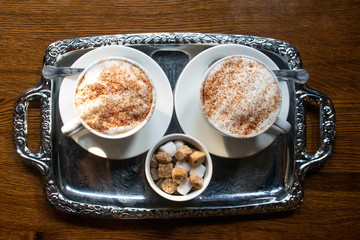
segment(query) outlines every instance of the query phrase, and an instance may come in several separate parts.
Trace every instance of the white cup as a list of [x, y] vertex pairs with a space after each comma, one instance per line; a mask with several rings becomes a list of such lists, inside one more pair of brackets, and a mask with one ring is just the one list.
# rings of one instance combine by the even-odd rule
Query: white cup
[[[200, 103], [203, 116], [209, 124], [223, 135], [236, 138], [249, 138], [258, 136], [271, 128], [280, 133], [285, 134], [291, 129], [291, 124], [279, 116], [282, 100], [281, 93], [277, 77], [267, 66], [256, 59], [248, 56], [238, 55], [233, 55], [221, 59], [212, 64], [204, 75], [200, 89]], [[249, 126], [263, 122], [255, 131], [251, 131], [251, 127], [244, 128], [245, 130], [240, 130], [243, 128], [238, 126]], [[256, 116], [270, 112], [269, 116], [260, 121], [256, 121]], [[244, 70], [231, 71], [230, 66], [244, 67]], [[262, 109], [262, 103], [270, 104], [271, 108]], [[211, 99], [205, 99], [204, 95], [219, 96]], [[265, 84], [268, 84], [269, 88], [265, 89]], [[274, 100], [270, 100], [269, 96], [273, 96]], [[249, 82], [242, 82], [246, 78]], [[268, 90], [270, 94], [263, 94]], [[247, 122], [246, 118], [253, 119]], [[250, 102], [247, 106], [245, 102]], [[277, 102], [276, 107], [273, 103]], [[240, 102], [245, 104], [237, 104]]]
[[[74, 86], [73, 97], [73, 105], [76, 110], [77, 117], [72, 120], [64, 125], [61, 130], [64, 135], [70, 136], [76, 133], [85, 128], [92, 133], [100, 137], [110, 139], [118, 139], [127, 137], [132, 135], [136, 133], [140, 130], [147, 124], [151, 117], [154, 111], [156, 103], [156, 93], [154, 84], [146, 70], [138, 63], [130, 59], [122, 57], [109, 57], [98, 60], [86, 67], [82, 73], [79, 76]], [[108, 61], [122, 61], [133, 65], [141, 70], [145, 75], [149, 81], [152, 87], [152, 95], [153, 97], [151, 106], [149, 111], [145, 119], [139, 124], [135, 126], [123, 126], [119, 127], [115, 133], [105, 133], [94, 129], [89, 126], [80, 116], [75, 102], [76, 98], [77, 90], [83, 78], [89, 71], [89, 70], [93, 69]]]

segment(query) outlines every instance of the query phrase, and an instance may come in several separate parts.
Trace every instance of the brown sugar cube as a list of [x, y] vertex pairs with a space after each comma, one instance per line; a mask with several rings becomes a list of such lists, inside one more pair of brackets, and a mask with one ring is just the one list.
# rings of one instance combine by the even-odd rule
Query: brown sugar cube
[[165, 192], [169, 194], [173, 194], [177, 188], [178, 184], [171, 178], [168, 178], [164, 180], [161, 184], [161, 189]]
[[158, 176], [161, 178], [170, 178], [172, 177], [172, 173], [173, 167], [172, 163], [168, 163], [164, 164], [165, 163], [160, 163], [158, 169]]
[[187, 181], [187, 171], [184, 169], [180, 167], [175, 167], [172, 172], [172, 179], [178, 184], [179, 184], [183, 183]]
[[172, 158], [170, 154], [166, 152], [160, 151], [156, 154], [156, 156], [155, 157], [159, 163], [170, 163], [172, 160]]
[[158, 167], [158, 163], [159, 164], [155, 157], [155, 155], [152, 155], [150, 162], [150, 166], [151, 168], [155, 168]]
[[199, 176], [195, 174], [191, 174], [189, 178], [190, 185], [192, 186], [196, 189], [200, 189], [202, 188], [204, 184], [204, 180]]
[[175, 158], [180, 161], [183, 161], [187, 160], [190, 155], [191, 153], [192, 155], [192, 149], [186, 145], [184, 145], [180, 147], [175, 154]]
[[150, 171], [152, 179], [155, 181], [159, 179], [158, 170], [157, 168], [150, 168]]
[[189, 164], [193, 167], [195, 166], [199, 166], [201, 164], [205, 161], [205, 157], [206, 157], [205, 153], [201, 151], [197, 151], [193, 152], [190, 156], [189, 160]]

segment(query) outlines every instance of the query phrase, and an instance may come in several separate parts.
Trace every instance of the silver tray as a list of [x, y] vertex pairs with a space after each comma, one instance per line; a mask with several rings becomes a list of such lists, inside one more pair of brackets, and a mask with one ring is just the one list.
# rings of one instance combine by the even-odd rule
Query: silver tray
[[[127, 219], [196, 217], [264, 213], [293, 210], [299, 207], [304, 195], [303, 186], [305, 173], [310, 169], [323, 163], [331, 154], [335, 141], [335, 113], [330, 98], [306, 85], [288, 83], [290, 95], [290, 110], [288, 120], [293, 127], [289, 134], [280, 136], [266, 149], [250, 157], [238, 159], [224, 159], [213, 156], [214, 173], [209, 186], [202, 195], [192, 201], [176, 203], [163, 199], [152, 191], [146, 180], [143, 167], [145, 154], [126, 160], [114, 160], [101, 158], [91, 154], [81, 148], [71, 138], [63, 136], [60, 130], [62, 124], [58, 108], [58, 95], [62, 79], [46, 80], [42, 77], [38, 84], [21, 95], [16, 104], [14, 112], [14, 139], [16, 151], [23, 159], [39, 168], [43, 181], [46, 200], [56, 209], [63, 212], [91, 216]], [[237, 35], [190, 33], [151, 33], [102, 36], [69, 39], [55, 42], [47, 48], [44, 58], [44, 64], [68, 66], [85, 53], [93, 49], [111, 45], [124, 45], [135, 48], [149, 55], [162, 67], [168, 77], [173, 88], [180, 73], [190, 59], [207, 48], [221, 44], [240, 44], [252, 47], [261, 51], [267, 55], [282, 69], [296, 69], [302, 67], [300, 54], [294, 46], [284, 41], [260, 37]], [[306, 106], [309, 101], [315, 101], [319, 107], [320, 127], [320, 147], [314, 155], [309, 155], [306, 150], [306, 131], [305, 120]], [[38, 153], [31, 152], [27, 145], [27, 115], [29, 103], [35, 100], [40, 100], [41, 124], [41, 147]], [[174, 115], [166, 134], [182, 131]]]

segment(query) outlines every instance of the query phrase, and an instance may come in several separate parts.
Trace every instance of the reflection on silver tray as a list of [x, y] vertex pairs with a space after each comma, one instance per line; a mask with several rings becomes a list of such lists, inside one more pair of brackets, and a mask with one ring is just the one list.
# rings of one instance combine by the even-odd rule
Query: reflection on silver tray
[[[335, 140], [335, 115], [333, 105], [327, 96], [304, 85], [288, 83], [290, 95], [290, 110], [288, 120], [294, 127], [288, 135], [279, 137], [266, 149], [250, 157], [238, 159], [226, 159], [214, 157], [214, 174], [209, 186], [201, 196], [189, 202], [179, 203], [170, 202], [157, 196], [146, 182], [143, 166], [145, 158], [144, 154], [134, 158], [120, 161], [102, 158], [95, 156], [79, 147], [71, 138], [63, 136], [60, 131], [62, 124], [58, 108], [58, 95], [62, 78], [49, 80], [41, 79], [38, 85], [24, 93], [17, 102], [14, 113], [14, 139], [16, 150], [24, 160], [38, 167], [42, 175], [46, 199], [54, 207], [63, 212], [92, 216], [118, 218], [162, 218], [195, 217], [261, 213], [292, 210], [300, 206], [303, 196], [303, 184], [305, 172], [313, 167], [321, 164], [330, 156]], [[235, 35], [191, 33], [154, 33], [143, 34], [116, 35], [70, 39], [56, 42], [50, 45], [45, 53], [44, 64], [63, 66], [69, 66], [85, 53], [95, 48], [111, 45], [125, 45], [138, 49], [153, 58], [163, 69], [168, 77], [173, 88], [177, 79], [186, 64], [195, 56], [207, 48], [221, 44], [240, 44], [252, 47], [261, 51], [267, 55], [282, 69], [294, 69], [301, 68], [301, 58], [295, 47], [283, 41], [259, 37]], [[306, 104], [311, 99], [319, 105], [321, 145], [316, 154], [311, 156], [305, 151], [306, 135], [305, 120]], [[27, 109], [30, 102], [37, 99], [41, 100], [41, 148], [39, 153], [32, 153], [27, 146]], [[174, 115], [167, 133], [182, 132]]]

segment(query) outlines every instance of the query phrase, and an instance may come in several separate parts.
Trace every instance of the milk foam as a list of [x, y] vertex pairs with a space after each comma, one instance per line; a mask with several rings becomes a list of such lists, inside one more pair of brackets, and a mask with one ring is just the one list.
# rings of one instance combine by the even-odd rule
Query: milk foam
[[96, 131], [111, 135], [115, 135], [129, 131], [142, 124], [152, 112], [155, 98], [153, 87], [150, 81], [142, 70], [133, 64], [120, 60], [113, 59], [100, 62], [89, 69], [84, 75], [77, 88], [75, 98], [75, 104], [79, 115], [86, 124], [91, 128]]
[[276, 78], [271, 71], [267, 69], [264, 65], [251, 58], [236, 56], [227, 59], [216, 65], [209, 73], [203, 85], [201, 97], [203, 111], [209, 122], [222, 131], [231, 135], [243, 137], [249, 137], [257, 135], [265, 130], [274, 123], [280, 111], [281, 99], [281, 95]]

